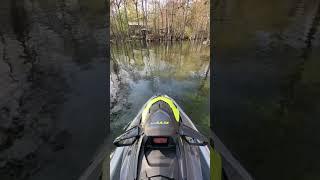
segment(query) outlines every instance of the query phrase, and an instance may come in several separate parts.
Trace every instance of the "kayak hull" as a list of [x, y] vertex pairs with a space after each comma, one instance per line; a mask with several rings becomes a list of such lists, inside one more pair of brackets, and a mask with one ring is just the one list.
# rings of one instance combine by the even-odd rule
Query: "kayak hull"
[[[192, 146], [184, 145], [185, 152], [192, 154], [199, 154], [192, 156], [186, 156], [186, 161], [190, 161], [189, 163], [185, 163], [188, 170], [185, 172], [190, 180], [192, 176], [199, 177], [203, 177], [199, 179], [210, 179], [210, 151], [208, 146]], [[121, 170], [122, 166], [126, 165], [126, 154], [126, 150], [131, 147], [117, 147], [114, 152], [110, 156], [110, 180], [122, 179], [123, 170]], [[162, 95], [173, 101], [180, 113], [181, 119], [181, 123], [197, 131], [197, 129], [191, 120], [186, 114], [180, 106], [171, 98], [165, 95]], [[138, 113], [136, 117], [131, 121], [126, 129], [129, 129], [135, 126], [140, 124], [141, 115], [143, 110], [148, 102], [156, 96], [153, 96], [143, 105], [141, 109]]]

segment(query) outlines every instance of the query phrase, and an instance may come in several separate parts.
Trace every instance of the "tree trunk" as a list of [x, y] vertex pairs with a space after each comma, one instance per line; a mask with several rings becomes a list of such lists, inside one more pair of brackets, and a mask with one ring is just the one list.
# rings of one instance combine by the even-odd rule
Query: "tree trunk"
[[171, 42], [173, 40], [174, 32], [173, 21], [174, 7], [174, 1], [171, 1], [172, 3], [171, 19], [171, 24], [170, 28], [171, 36]]
[[137, 19], [138, 26], [140, 26], [139, 22], [139, 18], [138, 7], [138, 0], [135, 0], [134, 4], [135, 4], [136, 15]]

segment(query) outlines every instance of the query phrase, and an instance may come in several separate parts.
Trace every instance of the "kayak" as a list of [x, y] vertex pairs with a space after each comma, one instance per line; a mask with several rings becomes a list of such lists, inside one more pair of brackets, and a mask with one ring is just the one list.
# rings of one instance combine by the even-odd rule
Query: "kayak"
[[127, 126], [124, 133], [114, 140], [114, 143], [117, 147], [110, 157], [110, 180], [133, 180], [137, 179], [142, 180], [151, 180], [170, 179], [182, 180], [187, 179], [193, 180], [210, 179], [210, 152], [207, 138], [200, 133], [190, 119], [181, 108], [173, 99], [166, 95], [152, 96], [142, 107], [137, 115]]
[[136, 116], [123, 128], [125, 133], [114, 139], [115, 150], [107, 157], [104, 155], [109, 154], [110, 144], [108, 138], [93, 159], [88, 167], [80, 177], [79, 180], [106, 180], [108, 179], [115, 180], [189, 180], [254, 180], [251, 176], [240, 163], [235, 159], [227, 148], [216, 135], [212, 130], [209, 140], [201, 134], [191, 120], [177, 103], [173, 99], [166, 95], [158, 95], [150, 98], [142, 107]]

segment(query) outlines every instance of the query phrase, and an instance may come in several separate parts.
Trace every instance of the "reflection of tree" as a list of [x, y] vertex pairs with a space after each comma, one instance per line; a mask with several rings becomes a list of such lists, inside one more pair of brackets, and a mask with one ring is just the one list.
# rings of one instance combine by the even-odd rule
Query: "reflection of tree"
[[[121, 103], [124, 102], [130, 91], [130, 87], [139, 80], [147, 81], [150, 85], [151, 91], [155, 94], [163, 90], [162, 81], [170, 82], [173, 81], [182, 81], [190, 79], [188, 78], [199, 80], [196, 85], [200, 87], [194, 95], [199, 96], [208, 95], [209, 89], [209, 83], [208, 79], [210, 74], [208, 50], [195, 48], [196, 44], [186, 43], [148, 43], [147, 46], [139, 43], [127, 43], [123, 44], [112, 44], [111, 51], [111, 70], [110, 81], [115, 81], [110, 83], [113, 87], [110, 88], [118, 92], [111, 92], [112, 97], [116, 98], [111, 106], [112, 112], [116, 112], [112, 108], [122, 106]], [[123, 109], [121, 108], [113, 108], [116, 109]]]
[[292, 5], [292, 6], [289, 11], [289, 16], [294, 17], [298, 15], [298, 14], [302, 14], [304, 13], [300, 11], [302, 11], [306, 8], [303, 8], [305, 1], [303, 0], [295, 0], [295, 3], [290, 4]]
[[[153, 76], [157, 75], [165, 70], [168, 75], [176, 76], [178, 72], [191, 73], [192, 69], [204, 68], [200, 71], [203, 71], [203, 76], [208, 75], [207, 64], [209, 56], [208, 55], [209, 51], [204, 49], [201, 44], [179, 43], [151, 43], [146, 46], [142, 44], [136, 43], [128, 43], [121, 45], [112, 45], [112, 51], [111, 56], [118, 61], [120, 68], [133, 72], [139, 69], [144, 68], [147, 75]], [[194, 48], [194, 46], [199, 46], [202, 48]], [[197, 60], [194, 59], [201, 59]]]
[[210, 64], [208, 64], [206, 70], [204, 77], [202, 78], [200, 82], [199, 91], [203, 91], [204, 87], [205, 87], [206, 83], [208, 83], [207, 79], [209, 75], [210, 69]]
[[281, 114], [284, 114], [292, 103], [294, 102], [297, 88], [299, 86], [304, 70], [305, 65], [310, 58], [309, 57], [312, 51], [312, 40], [313, 40], [316, 33], [317, 33], [318, 29], [317, 29], [320, 23], [320, 3], [318, 3], [318, 7], [313, 16], [313, 19], [308, 31], [305, 42], [305, 46], [302, 50], [301, 58], [300, 61], [296, 66], [293, 71], [289, 76], [288, 79], [288, 83], [285, 85], [284, 90], [284, 97], [281, 101], [280, 103], [281, 107]]
[[11, 3], [11, 8], [12, 22], [13, 30], [17, 38], [17, 39], [21, 44], [22, 45], [25, 56], [24, 55], [25, 63], [29, 63], [31, 66], [30, 70], [29, 79], [31, 82], [34, 78], [35, 69], [36, 57], [37, 55], [35, 49], [31, 46], [29, 42], [31, 38], [29, 34], [30, 34], [30, 28], [33, 23], [31, 20], [29, 13], [26, 9], [25, 6], [24, 2], [21, 2], [16, 0], [12, 0]]

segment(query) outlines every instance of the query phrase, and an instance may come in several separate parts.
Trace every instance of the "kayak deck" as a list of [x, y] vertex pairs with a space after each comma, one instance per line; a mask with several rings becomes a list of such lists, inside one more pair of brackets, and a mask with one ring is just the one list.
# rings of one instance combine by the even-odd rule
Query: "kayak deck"
[[[85, 171], [79, 178], [81, 180], [101, 179], [105, 180], [110, 179], [119, 179], [119, 175], [121, 164], [122, 157], [123, 147], [117, 147], [113, 153], [107, 151], [110, 149], [110, 139], [105, 141], [105, 142], [99, 150], [99, 153], [94, 157], [89, 166]], [[243, 167], [238, 160], [236, 160], [228, 149], [221, 141], [212, 130], [211, 132], [211, 138], [213, 141], [215, 150], [220, 153], [222, 161], [222, 168], [225, 174], [229, 180], [254, 180], [251, 176]], [[208, 146], [200, 146], [201, 162], [201, 166], [205, 167], [210, 166], [210, 151]], [[197, 130], [194, 124], [177, 103], [172, 99], [172, 100], [177, 106], [181, 114], [182, 121], [188, 126]], [[126, 129], [128, 129], [140, 123], [141, 113], [146, 104], [145, 103], [137, 115], [130, 123]], [[210, 175], [210, 171], [204, 174], [204, 179], [209, 179]], [[110, 156], [107, 155], [110, 154]]]

